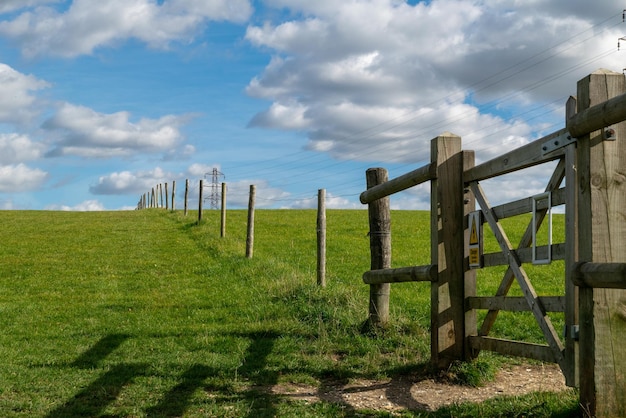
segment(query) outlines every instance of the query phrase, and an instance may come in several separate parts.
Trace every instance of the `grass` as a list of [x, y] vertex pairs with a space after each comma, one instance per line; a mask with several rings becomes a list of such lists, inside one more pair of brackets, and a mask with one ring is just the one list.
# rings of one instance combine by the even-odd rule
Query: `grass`
[[[0, 211], [0, 412], [2, 417], [130, 416], [300, 417], [339, 416], [390, 416], [384, 412], [355, 411], [342, 404], [323, 402], [312, 404], [293, 402], [268, 393], [264, 388], [281, 382], [320, 385], [323, 381], [390, 377], [426, 370], [429, 357], [429, 286], [424, 283], [392, 285], [390, 327], [376, 334], [364, 335], [360, 330], [367, 315], [368, 287], [361, 282], [361, 275], [369, 266], [369, 243], [366, 211], [329, 211], [327, 217], [327, 288], [316, 287], [315, 211], [271, 210], [256, 211], [254, 258], [245, 259], [246, 212], [229, 211], [226, 237], [219, 238], [219, 213], [206, 210], [200, 226], [193, 211], [185, 218], [182, 213], [148, 210], [129, 212], [98, 212], [88, 213]], [[518, 398], [506, 398], [475, 405], [459, 405], [431, 413], [406, 411], [405, 416], [551, 416], [576, 411], [576, 394], [572, 391], [564, 395], [536, 394]], [[429, 264], [429, 224], [426, 212], [399, 211], [393, 213], [394, 266]], [[482, 354], [477, 367], [462, 366], [457, 375], [467, 375], [466, 381], [480, 384], [480, 379], [508, 359]], [[541, 294], [562, 294], [562, 275], [555, 264], [540, 279]], [[504, 316], [496, 331], [505, 336], [519, 332], [520, 320]], [[499, 271], [480, 276], [482, 292], [497, 285]], [[534, 330], [532, 318], [521, 320], [531, 340], [541, 340]], [[521, 235], [520, 221], [513, 221], [513, 234]]]

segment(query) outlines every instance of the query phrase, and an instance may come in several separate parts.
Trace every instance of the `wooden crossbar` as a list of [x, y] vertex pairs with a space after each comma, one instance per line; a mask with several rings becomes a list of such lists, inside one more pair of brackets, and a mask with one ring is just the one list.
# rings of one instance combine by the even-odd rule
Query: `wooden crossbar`
[[432, 163], [381, 184], [375, 186], [361, 193], [360, 200], [362, 204], [367, 204], [379, 199], [407, 189], [433, 179], [435, 177], [436, 165]]
[[[527, 301], [524, 297], [517, 297], [502, 296], [498, 297], [469, 297], [466, 299], [468, 309], [476, 309], [499, 310], [513, 312], [523, 312], [532, 311]], [[538, 299], [542, 304], [546, 312], [565, 312], [565, 298], [561, 296], [553, 296], [549, 297], [539, 297]]]
[[436, 281], [438, 270], [437, 265], [427, 265], [423, 266], [417, 266], [396, 268], [372, 270], [368, 271], [363, 274], [363, 282], [366, 284], [376, 284], [389, 283], [430, 281]]
[[575, 265], [572, 279], [577, 286], [597, 288], [626, 289], [626, 263], [603, 263], [581, 262]]
[[559, 364], [562, 368], [565, 368], [565, 359], [563, 353], [564, 348], [555, 330], [526, 273], [522, 267], [521, 262], [512, 247], [505, 232], [494, 215], [482, 189], [477, 182], [472, 182], [470, 186], [481, 208], [483, 214], [494, 234], [503, 253], [508, 254], [509, 264], [509, 268], [520, 286], [528, 304], [547, 341], [552, 353], [552, 361]]
[[506, 355], [528, 358], [545, 362], [555, 363], [553, 351], [550, 346], [523, 342], [487, 337], [477, 336], [469, 336], [468, 340], [470, 347], [475, 350], [486, 350]]

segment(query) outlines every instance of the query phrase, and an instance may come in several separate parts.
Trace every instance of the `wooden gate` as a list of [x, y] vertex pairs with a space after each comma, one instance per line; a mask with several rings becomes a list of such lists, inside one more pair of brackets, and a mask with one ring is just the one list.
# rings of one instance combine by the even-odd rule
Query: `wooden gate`
[[[577, 98], [570, 98], [566, 106], [566, 128], [475, 167], [474, 152], [461, 150], [461, 137], [446, 133], [431, 141], [431, 164], [389, 181], [383, 169], [368, 169], [368, 189], [361, 194], [361, 202], [369, 204], [372, 269], [363, 275], [364, 282], [370, 285], [370, 321], [375, 324], [387, 322], [389, 286], [392, 282], [431, 281], [431, 359], [436, 366], [445, 367], [455, 360], [470, 360], [483, 350], [553, 362], [560, 366], [569, 386], [581, 386], [581, 403], [588, 414], [599, 416], [626, 416], [626, 357], [619, 352], [626, 337], [626, 276], [626, 162], [626, 83], [623, 74], [601, 70], [579, 81]], [[431, 265], [390, 269], [389, 195], [427, 181], [431, 182]], [[480, 182], [554, 160], [557, 164], [542, 194], [492, 207]], [[544, 336], [545, 344], [506, 340], [488, 336], [500, 311], [531, 311]], [[547, 263], [553, 260], [564, 260], [565, 295], [539, 296], [523, 266], [528, 263]], [[538, 245], [534, 237], [554, 206], [565, 205], [565, 243]], [[497, 265], [506, 265], [506, 271], [494, 296], [476, 297], [476, 270]], [[518, 245], [514, 248], [500, 221], [505, 218], [532, 212], [532, 219]], [[482, 255], [479, 239], [483, 223], [488, 224], [501, 250], [497, 253]], [[565, 312], [565, 331], [563, 340], [550, 319], [548, 312]], [[508, 292], [516, 281], [524, 296], [511, 298]], [[487, 310], [484, 322], [477, 324], [477, 310]]]

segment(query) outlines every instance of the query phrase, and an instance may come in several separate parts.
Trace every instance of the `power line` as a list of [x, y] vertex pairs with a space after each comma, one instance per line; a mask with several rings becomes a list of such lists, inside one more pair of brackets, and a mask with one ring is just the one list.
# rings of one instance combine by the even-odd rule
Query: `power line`
[[[469, 86], [464, 97], [471, 88], [481, 86], [473, 91], [475, 93], [480, 92], [512, 78], [565, 52], [585, 42], [614, 27], [615, 25], [609, 27], [598, 33], [574, 43], [571, 40], [591, 31], [613, 19], [617, 15], [613, 15], [603, 21], [536, 54]], [[300, 169], [300, 173], [286, 179], [286, 185], [295, 184], [294, 178], [305, 176], [332, 168], [348, 162], [355, 162], [357, 158], [350, 158], [327, 164], [315, 169], [301, 171], [303, 168], [317, 166], [321, 158], [328, 158], [328, 154], [324, 153], [311, 154], [310, 151], [300, 151], [262, 161], [261, 163], [281, 162], [261, 170], [255, 169], [255, 176], [264, 171], [270, 176], [291, 167]], [[357, 141], [374, 137], [383, 133], [407, 124], [424, 116], [423, 113], [416, 115], [423, 108], [419, 108], [379, 123], [357, 132], [339, 138], [348, 146], [352, 145]], [[506, 101], [538, 88], [568, 74], [577, 69], [608, 56], [616, 51], [612, 50], [604, 52], [575, 66], [542, 79], [521, 89], [501, 97], [481, 107], [482, 111], [492, 109]], [[433, 129], [442, 125], [457, 122], [471, 116], [467, 113], [459, 115], [455, 120], [441, 120], [421, 129]], [[390, 145], [386, 143], [379, 143], [369, 149], [365, 156], [377, 154]], [[555, 52], [537, 61], [536, 59], [570, 42], [567, 48]], [[453, 95], [448, 95], [430, 103], [433, 106], [440, 103], [444, 103]], [[332, 174], [316, 176], [316, 180], [324, 179]], [[526, 112], [536, 111], [547, 105], [543, 105]], [[470, 136], [487, 128], [469, 133]], [[485, 85], [488, 80], [495, 80]], [[529, 64], [520, 68], [525, 62]], [[518, 117], [524, 113], [511, 116]], [[299, 157], [295, 160], [289, 157]], [[492, 133], [486, 137], [496, 135]], [[411, 139], [405, 136], [405, 140]], [[500, 74], [505, 76], [499, 78]], [[515, 72], [510, 72], [517, 68]]]

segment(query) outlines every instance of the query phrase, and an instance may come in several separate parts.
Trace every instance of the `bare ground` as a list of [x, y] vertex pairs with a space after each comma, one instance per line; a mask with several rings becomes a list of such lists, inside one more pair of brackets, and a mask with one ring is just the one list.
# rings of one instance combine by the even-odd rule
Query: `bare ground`
[[356, 380], [347, 384], [331, 383], [318, 387], [290, 384], [286, 385], [282, 384], [274, 386], [271, 390], [273, 394], [308, 402], [326, 401], [340, 403], [355, 409], [366, 409], [391, 412], [405, 410], [413, 410], [434, 411], [449, 404], [468, 402], [479, 402], [499, 396], [514, 396], [537, 392], [558, 392], [566, 389], [563, 375], [557, 365], [533, 365], [508, 366], [498, 372], [495, 379], [481, 387], [471, 387], [439, 382], [432, 379], [415, 376], [403, 376], [392, 379], [379, 381], [369, 380]]

